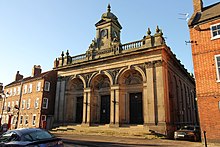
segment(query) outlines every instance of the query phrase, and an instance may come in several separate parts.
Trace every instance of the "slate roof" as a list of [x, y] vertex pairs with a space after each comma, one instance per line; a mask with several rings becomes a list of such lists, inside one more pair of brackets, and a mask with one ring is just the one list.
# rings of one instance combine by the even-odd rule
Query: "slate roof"
[[45, 77], [49, 72], [50, 72], [52, 71], [49, 71], [45, 72], [33, 77], [31, 76], [21, 79], [23, 80], [14, 81], [4, 87], [9, 87], [13, 85], [20, 84], [22, 81], [25, 82], [38, 79]]
[[202, 12], [198, 12], [193, 14], [188, 23], [189, 26], [193, 26], [199, 24], [205, 23], [216, 19], [219, 18], [220, 18], [220, 2], [219, 2], [217, 3], [216, 3], [212, 5], [205, 7], [202, 9]]

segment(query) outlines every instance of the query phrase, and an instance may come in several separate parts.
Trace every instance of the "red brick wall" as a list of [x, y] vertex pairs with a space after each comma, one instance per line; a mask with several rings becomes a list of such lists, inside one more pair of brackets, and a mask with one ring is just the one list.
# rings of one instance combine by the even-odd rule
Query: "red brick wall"
[[208, 140], [220, 140], [220, 111], [218, 108], [218, 101], [220, 101], [220, 82], [217, 82], [216, 66], [215, 61], [215, 55], [220, 54], [220, 39], [211, 40], [211, 36], [210, 25], [217, 24], [215, 23], [220, 23], [220, 20], [216, 20], [205, 24], [199, 25], [202, 31], [198, 31], [193, 28], [190, 28], [190, 32], [191, 40], [195, 43], [192, 43], [192, 50], [195, 76], [196, 80], [196, 87], [198, 102], [200, 120], [201, 130], [207, 132], [207, 136]]

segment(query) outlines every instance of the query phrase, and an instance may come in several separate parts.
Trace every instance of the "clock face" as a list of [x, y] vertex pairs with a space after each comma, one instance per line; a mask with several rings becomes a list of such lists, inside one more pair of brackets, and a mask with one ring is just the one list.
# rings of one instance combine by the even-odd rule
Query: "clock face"
[[101, 33], [101, 38], [105, 37], [107, 34], [107, 30], [105, 29], [106, 30], [102, 30]]

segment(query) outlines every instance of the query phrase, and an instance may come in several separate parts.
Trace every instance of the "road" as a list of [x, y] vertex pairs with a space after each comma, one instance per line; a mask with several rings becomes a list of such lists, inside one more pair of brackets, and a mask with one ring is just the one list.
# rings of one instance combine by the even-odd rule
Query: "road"
[[66, 147], [153, 147], [151, 146], [160, 147], [187, 147], [185, 146], [192, 147], [205, 147], [200, 142], [180, 141], [164, 139], [147, 139], [136, 137], [128, 138], [130, 137], [121, 137], [109, 136], [91, 135], [73, 134], [69, 133], [69, 134], [56, 133], [55, 135], [58, 137], [63, 139], [65, 146]]

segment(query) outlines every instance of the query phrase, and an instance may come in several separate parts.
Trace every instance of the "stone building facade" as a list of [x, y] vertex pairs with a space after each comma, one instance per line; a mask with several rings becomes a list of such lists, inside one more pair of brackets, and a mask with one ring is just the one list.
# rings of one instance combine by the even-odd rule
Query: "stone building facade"
[[8, 124], [9, 129], [22, 128], [28, 128], [39, 127], [48, 129], [52, 127], [53, 119], [54, 107], [55, 95], [57, 75], [56, 71], [50, 71], [41, 73], [41, 67], [34, 65], [32, 72], [32, 76], [23, 78], [23, 76], [18, 71], [15, 77], [15, 81], [9, 84], [4, 87], [4, 92], [5, 98], [1, 102], [2, 107], [1, 112], [1, 124]]
[[122, 127], [125, 125], [141, 125], [149, 130], [153, 130], [164, 134], [172, 136], [173, 131], [177, 129], [178, 126], [186, 124], [198, 124], [195, 96], [195, 85], [193, 77], [191, 76], [166, 44], [161, 29], [157, 26], [154, 35], [150, 34], [152, 30], [148, 29], [147, 34], [143, 39], [133, 42], [122, 44], [120, 40], [120, 35], [122, 27], [119, 22], [117, 17], [112, 13], [109, 5], [106, 13], [103, 14], [100, 21], [96, 23], [96, 38], [93, 40], [85, 54], [74, 56], [70, 56], [69, 52], [62, 52], [61, 56], [54, 61], [54, 68], [58, 73], [58, 78], [56, 91], [55, 110], [54, 118], [56, 126], [76, 123], [85, 126], [91, 126], [95, 124], [102, 125], [109, 125], [109, 127]]
[[[220, 36], [220, 2], [204, 7], [202, 0], [193, 0], [194, 8], [194, 13], [191, 18], [189, 22], [189, 27], [191, 42], [193, 60], [195, 73], [198, 104], [199, 115], [202, 134], [206, 131], [206, 135], [208, 142], [220, 142], [220, 81]], [[204, 135], [202, 135], [203, 140], [204, 142]]]

